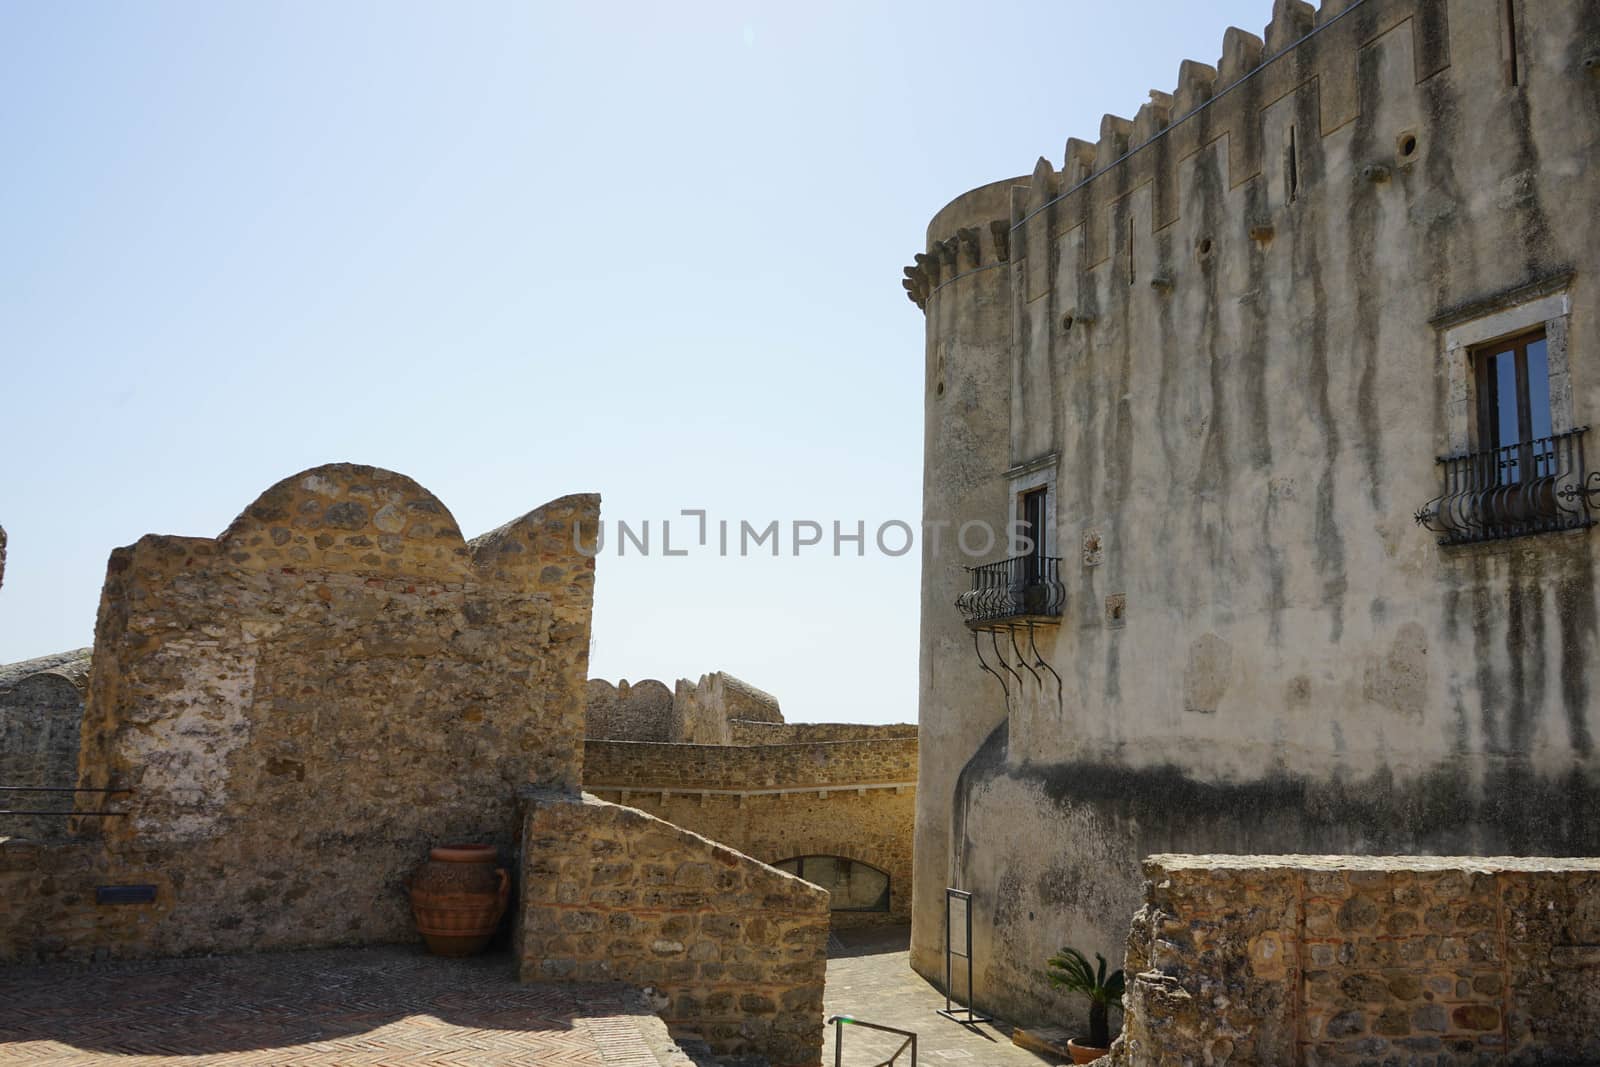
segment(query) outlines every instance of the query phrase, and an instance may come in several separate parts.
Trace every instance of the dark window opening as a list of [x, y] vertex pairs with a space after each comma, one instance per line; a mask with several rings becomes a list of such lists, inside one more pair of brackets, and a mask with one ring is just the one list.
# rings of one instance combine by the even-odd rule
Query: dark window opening
[[1032, 543], [1025, 555], [1025, 580], [1037, 580], [1043, 570], [1043, 562], [1046, 556], [1048, 490], [1045, 486], [1025, 492], [1020, 495], [1018, 513], [1021, 534]]
[[1547, 348], [1545, 333], [1541, 330], [1480, 348], [1473, 352], [1478, 404], [1478, 452], [1492, 452], [1492, 474], [1494, 485], [1514, 485], [1552, 473], [1549, 440], [1552, 435]]
[[1504, 46], [1506, 54], [1505, 67], [1507, 85], [1514, 87], [1520, 85], [1520, 72], [1518, 58], [1518, 41], [1516, 29], [1516, 0], [1504, 0], [1503, 10], [1504, 22]]
[[867, 864], [835, 856], [811, 855], [780, 861], [774, 866], [830, 891], [830, 911], [888, 912], [889, 908], [889, 875]]
[[1298, 189], [1298, 169], [1295, 125], [1291, 124], [1288, 129], [1286, 157], [1286, 174], [1288, 199], [1291, 203], [1296, 201]]

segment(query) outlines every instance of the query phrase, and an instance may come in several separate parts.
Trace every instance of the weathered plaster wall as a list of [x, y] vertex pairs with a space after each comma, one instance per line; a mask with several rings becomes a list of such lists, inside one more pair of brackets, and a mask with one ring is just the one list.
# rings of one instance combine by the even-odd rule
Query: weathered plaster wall
[[[89, 649], [0, 667], [0, 785], [21, 787], [70, 788], [76, 784], [80, 725], [89, 665]], [[56, 816], [0, 816], [0, 835], [40, 840], [66, 837], [68, 819]], [[0, 792], [0, 808], [19, 810], [72, 810], [71, 794]]]
[[1003, 515], [1007, 504], [1007, 487], [996, 474], [1006, 468], [1010, 404], [1011, 272], [1005, 261], [1008, 227], [989, 228], [990, 221], [1008, 218], [1012, 181], [1001, 181], [966, 193], [944, 208], [929, 225], [929, 247], [960, 229], [974, 228], [980, 254], [945, 246], [936, 256], [947, 261], [927, 304], [923, 518], [928, 535], [922, 539], [919, 668], [919, 733], [918, 806], [913, 849], [914, 876], [911, 963], [924, 976], [943, 975], [943, 895], [952, 878], [952, 816], [957, 780], [965, 763], [1006, 715], [1006, 710], [971, 673], [972, 638], [952, 606], [968, 581], [950, 521], [953, 517]]
[[703, 1038], [717, 1054], [764, 1054], [775, 1067], [815, 1067], [820, 1063], [828, 922], [826, 894], [808, 883], [757, 862], [736, 851], [637, 810], [571, 794], [548, 793], [529, 796], [523, 850], [523, 894], [518, 932], [518, 952], [524, 981], [622, 981], [643, 988], [674, 1034]]
[[842, 928], [908, 921], [912, 901], [911, 856], [918, 746], [914, 738], [896, 739], [740, 747], [643, 744], [589, 740], [585, 747], [585, 789], [605, 798], [636, 807], [770, 864], [805, 856], [837, 856], [878, 869], [889, 877], [889, 911], [841, 911], [833, 913], [833, 925]]
[[[301, 473], [268, 490], [217, 539], [151, 536], [112, 554], [101, 604], [80, 756], [80, 785], [129, 787], [122, 818], [75, 820], [97, 852], [70, 863], [70, 878], [57, 878], [58, 857], [37, 855], [0, 880], [46, 881], [51, 892], [20, 895], [0, 935], [6, 958], [174, 953], [407, 940], [414, 936], [401, 880], [433, 844], [449, 838], [492, 841], [508, 860], [519, 839], [515, 791], [530, 785], [578, 788], [594, 562], [573, 551], [572, 525], [595, 526], [598, 497], [564, 497], [468, 544], [438, 499], [401, 474], [339, 463]], [[99, 944], [92, 885], [127, 881], [156, 883], [159, 893], [136, 937]]]
[[1127, 1067], [1234, 1063], [1348, 1065], [1389, 1062], [1425, 1065], [1496, 1064], [1580, 1064], [1600, 1061], [1600, 860], [1315, 856], [1152, 856], [1146, 864], [1145, 904], [1133, 922], [1127, 949], [1127, 1019], [1112, 1062]]
[[1107, 116], [1097, 143], [1069, 141], [1063, 169], [1041, 159], [1032, 177], [969, 192], [936, 216], [908, 287], [927, 310], [925, 518], [953, 531], [970, 518], [1001, 528], [1021, 487], [1049, 486], [1050, 554], [1060, 556], [1068, 600], [1060, 626], [1040, 629], [1037, 648], [1062, 679], [1020, 677], [1008, 699], [981, 669], [953, 603], [963, 586], [962, 558], [925, 548], [914, 966], [931, 977], [942, 971], [941, 889], [952, 884], [976, 893], [979, 1003], [1026, 1022], [1064, 1009], [1039, 972], [1043, 956], [1061, 943], [1112, 952], [1138, 895], [1137, 857], [1152, 851], [1600, 853], [1600, 715], [1587, 668], [1597, 653], [1593, 533], [1579, 532], [1444, 549], [1411, 516], [1440, 491], [1435, 459], [1468, 439], [1463, 321], [1493, 331], [1543, 323], [1569, 369], [1551, 380], [1553, 414], [1581, 426], [1600, 412], [1600, 378], [1593, 373], [1600, 254], [1600, 76], [1600, 12], [1587, 0], [1515, 3], [1519, 85], [1507, 85], [1505, 5], [1484, 0], [1361, 0], [1324, 6], [1278, 3], [1265, 40], [1230, 29], [1217, 67], [1185, 62], [1175, 94], [1155, 94], [1132, 121]]

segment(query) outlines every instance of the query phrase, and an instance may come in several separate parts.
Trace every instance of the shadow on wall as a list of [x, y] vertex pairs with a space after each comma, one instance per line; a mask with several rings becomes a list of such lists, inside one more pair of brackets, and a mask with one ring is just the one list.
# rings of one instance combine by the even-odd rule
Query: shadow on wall
[[1180, 849], [1219, 854], [1343, 852], [1579, 856], [1600, 854], [1600, 792], [1578, 772], [1564, 778], [1542, 778], [1525, 769], [1496, 769], [1500, 784], [1479, 793], [1459, 766], [1444, 761], [1410, 782], [1399, 782], [1383, 769], [1361, 780], [1320, 782], [1286, 774], [1240, 784], [1204, 781], [1172, 766], [1136, 768], [1095, 761], [1048, 764], [1008, 761], [1008, 726], [1000, 726], [963, 770], [954, 794], [955, 884], [974, 890], [974, 937], [979, 949], [979, 1004], [1010, 1019], [1039, 1020], [1080, 1012], [1051, 989], [1041, 973], [1042, 949], [1067, 944], [1118, 959], [1125, 941], [1127, 920], [1144, 901], [1141, 857]]

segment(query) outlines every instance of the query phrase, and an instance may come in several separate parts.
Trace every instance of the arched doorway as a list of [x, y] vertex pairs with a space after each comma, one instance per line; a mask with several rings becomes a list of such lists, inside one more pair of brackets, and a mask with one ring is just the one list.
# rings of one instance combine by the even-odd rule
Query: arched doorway
[[835, 911], [860, 912], [888, 912], [890, 900], [890, 879], [887, 873], [866, 863], [832, 855], [807, 855], [780, 861], [772, 865], [830, 891], [830, 910]]

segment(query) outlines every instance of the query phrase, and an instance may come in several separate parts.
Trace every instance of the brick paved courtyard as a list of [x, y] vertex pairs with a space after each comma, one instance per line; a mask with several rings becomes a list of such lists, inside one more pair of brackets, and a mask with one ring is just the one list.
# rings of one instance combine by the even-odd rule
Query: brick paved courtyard
[[[0, 1063], [133, 1067], [187, 1065], [326, 1067], [453, 1065], [464, 1067], [693, 1067], [637, 993], [619, 986], [542, 986], [517, 984], [509, 958], [492, 955], [464, 961], [437, 960], [418, 947], [401, 946], [146, 962], [0, 968]], [[845, 1014], [918, 1032], [920, 1064], [967, 1064], [973, 1067], [1037, 1067], [1055, 1062], [1011, 1046], [1006, 1025], [961, 1026], [933, 1014], [943, 996], [908, 968], [906, 928], [848, 934], [831, 943], [825, 1003], [828, 1014]], [[848, 1029], [844, 1065], [852, 1067], [880, 1063], [898, 1043], [862, 1029]], [[828, 1067], [835, 1062], [831, 1027], [823, 1060]]]
[[457, 1065], [464, 1067], [692, 1067], [638, 994], [618, 986], [534, 986], [517, 984], [510, 959], [498, 955], [457, 962], [430, 957], [419, 947], [387, 947], [128, 963], [0, 968], [0, 1064], [129, 1065], [162, 1064], [294, 1067]]
[[[1010, 1044], [1011, 1027], [1002, 1023], [967, 1027], [933, 1014], [945, 1005], [943, 994], [911, 970], [908, 960], [909, 927], [851, 933], [830, 942], [825, 1001], [826, 1015], [844, 1014], [918, 1033], [919, 1067], [948, 1065], [974, 1067], [1040, 1067], [1065, 1062], [1033, 1054]], [[858, 1028], [845, 1027], [843, 1067], [866, 1067], [882, 1062], [899, 1045], [899, 1040]], [[824, 1065], [834, 1064], [834, 1028], [828, 1028], [825, 1040]], [[902, 1056], [897, 1065], [909, 1064], [909, 1056]]]

